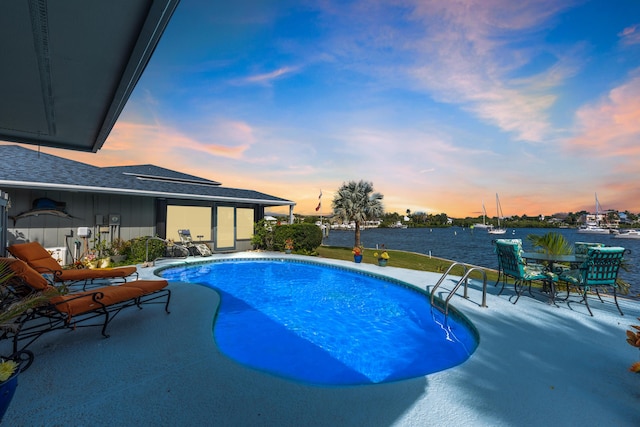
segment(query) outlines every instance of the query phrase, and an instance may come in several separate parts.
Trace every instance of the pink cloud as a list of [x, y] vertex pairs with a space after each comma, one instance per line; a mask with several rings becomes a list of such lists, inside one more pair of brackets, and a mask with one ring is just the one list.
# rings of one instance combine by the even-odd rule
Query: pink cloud
[[[515, 2], [502, 0], [476, 0], [443, 2], [434, 0], [415, 2], [413, 17], [417, 22], [424, 21], [425, 37], [412, 43], [418, 58], [422, 58], [409, 73], [439, 101], [459, 104], [485, 121], [515, 135], [518, 139], [528, 141], [545, 141], [552, 130], [549, 122], [548, 111], [557, 98], [549, 91], [576, 72], [577, 52], [572, 49], [565, 49], [560, 53], [551, 46], [547, 46], [531, 35], [550, 25], [550, 17], [571, 6], [571, 2], [557, 2], [552, 0]], [[526, 78], [509, 77], [542, 51], [549, 51], [556, 59], [556, 63], [547, 69]], [[506, 47], [520, 41], [520, 48]]]
[[622, 43], [626, 45], [634, 45], [640, 43], [640, 25], [637, 24], [632, 26], [624, 28], [618, 35], [620, 38]]
[[235, 80], [234, 83], [269, 83], [274, 80], [281, 78], [298, 70], [296, 67], [282, 67], [278, 69], [268, 73], [259, 74], [252, 76], [247, 77], [239, 80]]
[[596, 104], [583, 107], [576, 114], [577, 123], [580, 133], [568, 141], [567, 145], [570, 150], [580, 153], [597, 154], [601, 156], [624, 156], [640, 154], [640, 146], [637, 142], [640, 135], [640, 75], [636, 75], [627, 83], [611, 90], [605, 98]]
[[[140, 164], [151, 164], [187, 172], [198, 162], [202, 156], [208, 156], [229, 159], [240, 159], [255, 140], [251, 126], [241, 122], [233, 121], [218, 120], [206, 132], [202, 132], [203, 138], [193, 137], [171, 127], [154, 124], [152, 125], [134, 122], [119, 121], [101, 150], [94, 154], [62, 150], [46, 149], [53, 154], [98, 166], [106, 166]], [[201, 153], [200, 157], [193, 152]]]

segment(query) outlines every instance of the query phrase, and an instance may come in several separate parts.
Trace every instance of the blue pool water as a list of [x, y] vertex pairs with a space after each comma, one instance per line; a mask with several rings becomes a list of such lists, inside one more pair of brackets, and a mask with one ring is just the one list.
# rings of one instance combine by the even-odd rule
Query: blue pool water
[[357, 272], [313, 263], [276, 260], [235, 260], [210, 262], [164, 269], [158, 273], [168, 280], [202, 284], [215, 289], [221, 294], [221, 302], [213, 328], [213, 336], [220, 350], [229, 357], [247, 366], [288, 378], [310, 383], [329, 385], [350, 385], [388, 382], [422, 376], [458, 365], [468, 359], [478, 346], [478, 332], [465, 318], [454, 313], [446, 319], [439, 310], [431, 308], [428, 294], [410, 286]]

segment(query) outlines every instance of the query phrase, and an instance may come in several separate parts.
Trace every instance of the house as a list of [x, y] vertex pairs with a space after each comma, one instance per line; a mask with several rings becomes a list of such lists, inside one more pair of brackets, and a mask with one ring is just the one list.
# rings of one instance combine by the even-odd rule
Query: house
[[40, 152], [17, 145], [0, 145], [0, 156], [3, 160], [0, 170], [0, 190], [6, 195], [0, 198], [6, 206], [3, 249], [10, 244], [36, 240], [46, 247], [66, 254], [65, 262], [91, 246], [96, 239], [111, 241], [117, 238], [126, 240], [142, 236], [157, 236], [162, 238], [179, 240], [178, 229], [189, 229], [194, 240], [208, 242], [214, 252], [250, 250], [254, 222], [264, 217], [265, 207], [289, 206], [291, 219], [295, 202], [251, 190], [224, 187], [218, 182], [151, 165], [112, 167], [98, 167]]

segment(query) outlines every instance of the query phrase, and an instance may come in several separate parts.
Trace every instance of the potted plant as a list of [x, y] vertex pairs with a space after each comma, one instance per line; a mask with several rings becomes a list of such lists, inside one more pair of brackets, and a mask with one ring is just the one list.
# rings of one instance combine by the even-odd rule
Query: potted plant
[[19, 363], [11, 359], [0, 358], [0, 421], [1, 421], [14, 395], [17, 384], [18, 375], [20, 371], [19, 367]]
[[294, 247], [294, 243], [293, 239], [289, 238], [288, 237], [285, 241], [284, 245], [285, 253], [290, 254], [292, 251]]
[[354, 257], [354, 262], [357, 263], [361, 263], [363, 256], [363, 247], [361, 246], [357, 246], [353, 248], [352, 253]]
[[[636, 331], [628, 330], [626, 331], [627, 341], [630, 345], [640, 349], [640, 326], [636, 325], [630, 325]], [[636, 373], [640, 373], [640, 361], [639, 361], [632, 364], [629, 370]], [[640, 318], [637, 319], [640, 320]]]
[[94, 251], [90, 251], [80, 260], [81, 264], [80, 268], [98, 268], [98, 265], [99, 259], [97, 255]]
[[385, 248], [384, 244], [380, 246], [380, 252], [375, 252], [374, 255], [378, 260], [378, 265], [382, 267], [386, 266], [389, 259], [390, 258], [388, 253]]

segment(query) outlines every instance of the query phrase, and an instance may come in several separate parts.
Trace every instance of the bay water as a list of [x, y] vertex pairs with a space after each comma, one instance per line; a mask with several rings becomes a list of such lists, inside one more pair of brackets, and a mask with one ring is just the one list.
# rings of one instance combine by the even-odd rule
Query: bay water
[[[557, 229], [523, 228], [509, 229], [505, 235], [491, 235], [484, 229], [475, 229], [456, 227], [447, 228], [374, 228], [361, 230], [361, 242], [366, 249], [365, 256], [373, 256], [372, 250], [384, 244], [386, 249], [409, 251], [478, 266], [497, 269], [497, 259], [492, 241], [498, 238], [522, 238], [524, 250], [534, 250], [527, 238], [529, 234], [543, 235], [549, 232], [556, 232], [561, 234], [572, 244], [576, 242], [599, 242], [609, 246], [620, 246], [626, 248], [625, 259], [628, 263], [629, 271], [620, 270], [619, 277], [631, 285], [630, 296], [640, 296], [640, 270], [637, 266], [640, 262], [640, 239], [618, 239], [610, 235], [577, 233], [577, 229]], [[330, 230], [328, 236], [323, 239], [323, 245], [352, 248], [354, 244], [354, 230]], [[389, 265], [394, 265], [391, 259]]]

